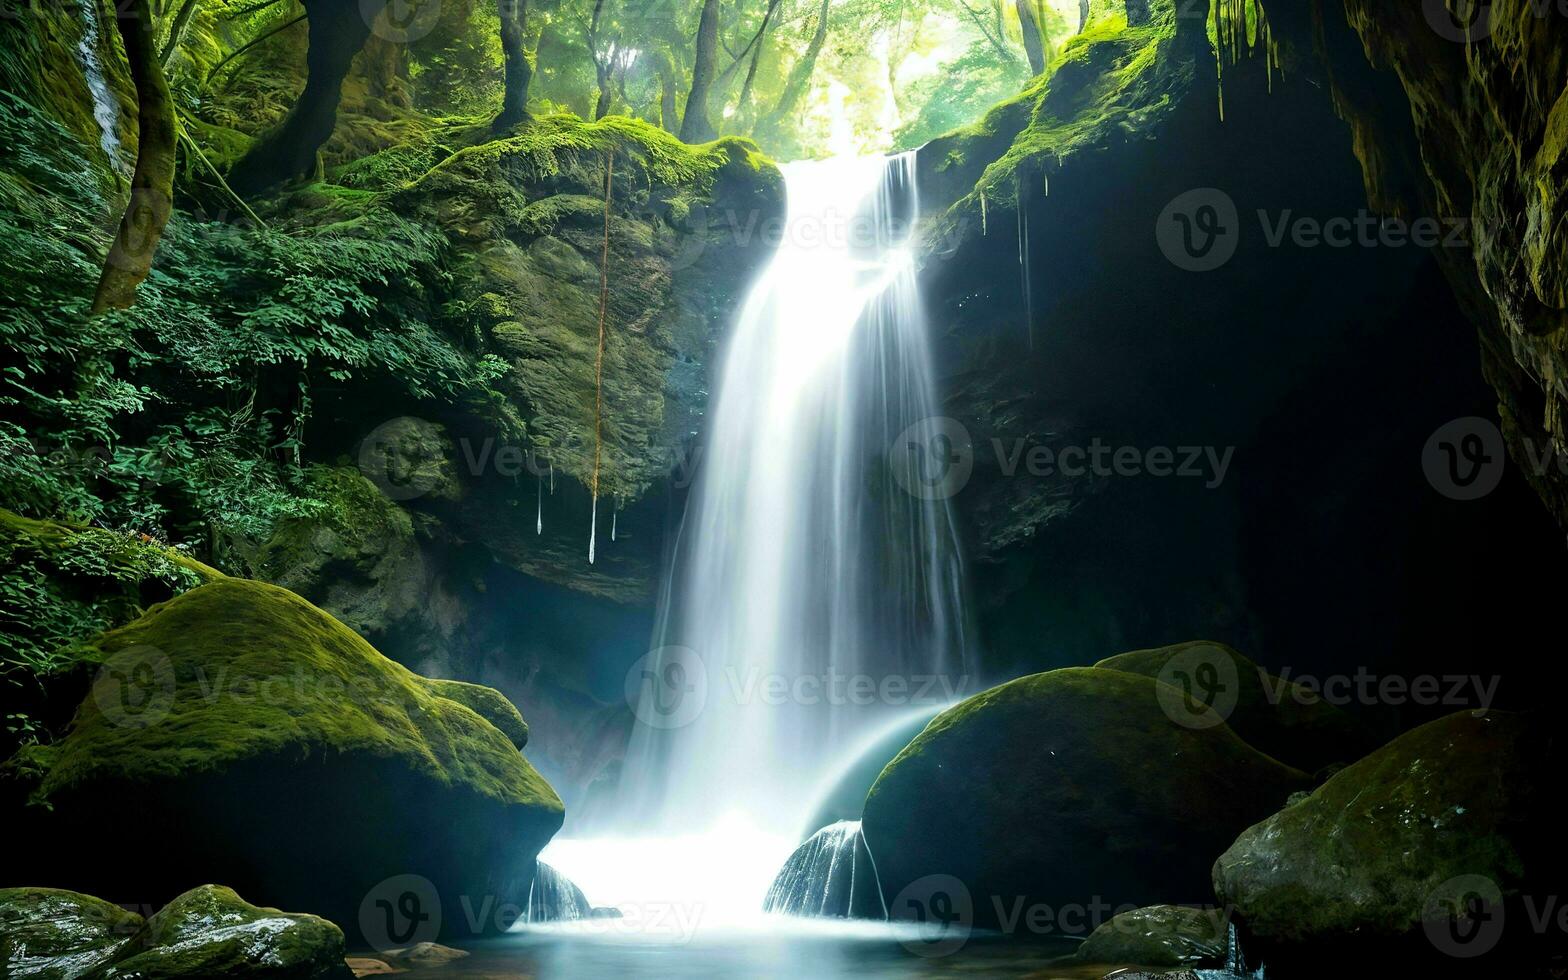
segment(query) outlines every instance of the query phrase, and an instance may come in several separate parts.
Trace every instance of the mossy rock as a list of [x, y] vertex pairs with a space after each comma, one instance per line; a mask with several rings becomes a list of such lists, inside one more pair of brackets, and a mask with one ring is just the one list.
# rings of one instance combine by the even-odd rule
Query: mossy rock
[[[1423, 925], [1433, 916], [1447, 916], [1466, 883], [1490, 883], [1481, 897], [1508, 907], [1523, 895], [1557, 894], [1565, 867], [1560, 815], [1544, 785], [1562, 770], [1560, 738], [1544, 720], [1497, 711], [1480, 716], [1466, 710], [1413, 729], [1328, 779], [1322, 786], [1242, 833], [1213, 866], [1214, 888], [1222, 903], [1232, 906], [1250, 934], [1278, 959], [1304, 960], [1316, 953], [1375, 957], [1380, 951], [1401, 962], [1415, 956], [1434, 957], [1443, 950], [1425, 940]], [[1526, 911], [1519, 909], [1505, 941], [1528, 934]]]
[[79, 893], [53, 888], [0, 888], [0, 976], [41, 980], [72, 980], [113, 958], [143, 924], [143, 917], [109, 902]]
[[[396, 875], [422, 875], [450, 905], [443, 922], [457, 936], [466, 924], [457, 896], [494, 898], [497, 905], [525, 903], [536, 854], [562, 824], [562, 802], [517, 749], [527, 729], [499, 694], [449, 681], [428, 681], [384, 657], [341, 623], [292, 593], [264, 583], [228, 578], [191, 591], [94, 642], [106, 669], [80, 708], [70, 734], [35, 762], [44, 767], [33, 794], [32, 824], [57, 850], [40, 849], [34, 879], [151, 904], [216, 877], [270, 904], [312, 912], [352, 927], [373, 888]], [[113, 810], [124, 825], [152, 828], [134, 847], [100, 841], [103, 813]], [[510, 924], [485, 921], [485, 931]]]
[[1223, 909], [1160, 905], [1123, 912], [1097, 927], [1075, 954], [1081, 962], [1109, 965], [1159, 967], [1218, 967], [1224, 964], [1227, 951], [1228, 919]]
[[965, 884], [979, 927], [1001, 928], [1014, 907], [1131, 907], [1167, 903], [1202, 904], [1210, 899], [1208, 871], [1213, 859], [1243, 827], [1281, 806], [1291, 793], [1309, 786], [1308, 776], [1256, 751], [1221, 722], [1200, 729], [1176, 723], [1163, 711], [1158, 681], [1122, 672], [1087, 668], [1069, 668], [1020, 678], [977, 695], [940, 714], [888, 765], [866, 798], [864, 834], [895, 915], [900, 893], [926, 876], [948, 875]]
[[190, 978], [194, 980], [217, 977], [262, 980], [345, 980], [352, 976], [344, 960], [344, 934], [335, 924], [313, 915], [291, 914], [250, 905], [228, 888], [205, 884], [180, 895], [145, 921], [110, 961], [82, 974], [82, 980], [143, 980], [147, 978]]
[[[1372, 747], [1352, 717], [1295, 682], [1272, 675], [1229, 646], [1211, 641], [1192, 641], [1186, 643], [1125, 653], [1098, 662], [1095, 667], [1138, 674], [1187, 688], [1211, 705], [1237, 734], [1263, 752], [1309, 773], [1357, 759]], [[1211, 691], [1194, 674], [1209, 671], [1216, 682]]]

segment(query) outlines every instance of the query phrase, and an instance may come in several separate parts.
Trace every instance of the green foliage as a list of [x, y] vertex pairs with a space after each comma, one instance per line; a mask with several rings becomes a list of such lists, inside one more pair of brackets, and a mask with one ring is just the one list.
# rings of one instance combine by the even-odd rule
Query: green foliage
[[300, 469], [305, 433], [313, 419], [353, 408], [338, 401], [351, 384], [370, 384], [403, 402], [490, 405], [497, 400], [488, 387], [506, 368], [440, 320], [445, 239], [437, 230], [393, 214], [367, 195], [340, 221], [331, 209], [286, 227], [259, 228], [178, 212], [170, 224], [154, 270], [132, 310], [90, 318], [86, 309], [105, 241], [105, 202], [91, 175], [77, 168], [85, 149], [48, 117], [7, 95], [0, 121], [7, 157], [0, 179], [0, 247], [29, 259], [14, 269], [13, 288], [0, 298], [0, 334], [9, 350], [0, 382], [0, 407], [23, 424], [0, 423], [0, 504], [34, 516], [62, 516], [193, 542], [221, 561], [233, 561], [236, 543], [265, 539], [279, 520], [310, 515], [322, 505], [302, 488]]
[[140, 613], [145, 595], [166, 599], [218, 574], [178, 551], [157, 542], [99, 528], [73, 527], [51, 522], [33, 521], [0, 509], [0, 560], [8, 571], [0, 580], [0, 677], [8, 683], [21, 683], [30, 676], [51, 674], [74, 662], [69, 647], [109, 628], [123, 624]]

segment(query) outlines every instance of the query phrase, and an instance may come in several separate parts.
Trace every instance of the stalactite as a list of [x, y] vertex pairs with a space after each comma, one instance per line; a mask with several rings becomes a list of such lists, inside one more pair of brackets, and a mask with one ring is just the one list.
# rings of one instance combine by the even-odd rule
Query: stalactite
[[988, 235], [987, 220], [987, 200], [983, 187], [979, 192], [980, 205], [982, 222], [982, 236]]
[[600, 271], [600, 289], [598, 319], [598, 340], [595, 371], [594, 456], [591, 482], [592, 511], [588, 557], [590, 565], [595, 561], [596, 541], [597, 504], [599, 496], [602, 458], [603, 364], [606, 342], [606, 326], [609, 291], [608, 276], [609, 246], [613, 184], [613, 149], [606, 152], [606, 161]]
[[536, 473], [536, 535], [542, 535], [542, 510], [543, 488], [543, 479], [542, 475]]
[[1030, 281], [1028, 259], [1028, 232], [1024, 182], [1021, 175], [1015, 172], [1016, 199], [1018, 228], [1018, 257], [1020, 269], [1022, 293], [1025, 305], [1026, 329], [1029, 350], [1033, 351], [1034, 343], [1032, 305], [1032, 286]]

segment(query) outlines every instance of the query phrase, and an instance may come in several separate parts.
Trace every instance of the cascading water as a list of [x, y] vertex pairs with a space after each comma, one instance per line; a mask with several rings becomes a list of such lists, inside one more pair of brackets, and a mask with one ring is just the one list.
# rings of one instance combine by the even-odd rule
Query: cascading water
[[842, 159], [784, 165], [789, 212], [777, 253], [752, 290], [728, 344], [698, 473], [671, 561], [653, 652], [627, 682], [639, 706], [619, 789], [575, 825], [546, 852], [599, 903], [682, 898], [706, 903], [708, 916], [756, 912], [777, 870], [799, 843], [799, 824], [814, 808], [813, 790], [840, 755], [913, 705], [949, 702], [967, 686], [960, 560], [946, 501], [909, 481], [912, 448], [904, 437], [937, 415], [909, 231], [918, 212], [912, 153], [890, 159]]
[[106, 79], [100, 52], [99, 10], [97, 0], [79, 0], [78, 4], [82, 21], [82, 34], [78, 47], [84, 77], [93, 101], [93, 114], [100, 130], [100, 145], [111, 166], [118, 166], [120, 145], [117, 133], [118, 105]]
[[863, 837], [860, 820], [835, 822], [815, 833], [790, 856], [764, 898], [764, 911], [795, 915], [867, 918], [887, 918], [887, 913], [874, 863]]
[[592, 914], [592, 908], [583, 893], [571, 880], [543, 861], [537, 863], [534, 881], [530, 888], [524, 920], [530, 923], [577, 920], [587, 918]]

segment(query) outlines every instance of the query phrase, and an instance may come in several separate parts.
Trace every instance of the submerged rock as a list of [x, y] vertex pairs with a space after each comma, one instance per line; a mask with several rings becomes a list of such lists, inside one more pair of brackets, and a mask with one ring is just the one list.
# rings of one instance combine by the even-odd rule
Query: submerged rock
[[112, 959], [118, 951], [143, 924], [143, 918], [112, 903], [80, 893], [50, 888], [0, 888], [0, 976], [44, 980], [71, 980]]
[[951, 876], [965, 887], [975, 926], [1017, 930], [1045, 928], [1021, 913], [1036, 906], [1086, 910], [1082, 917], [1052, 916], [1050, 932], [1079, 932], [1094, 924], [1091, 910], [1175, 902], [1202, 903], [1210, 899], [1208, 867], [1236, 833], [1308, 785], [1308, 777], [1252, 749], [1220, 721], [1201, 729], [1178, 724], [1163, 711], [1160, 682], [1119, 671], [1071, 668], [1021, 678], [977, 695], [938, 716], [883, 772], [865, 803], [865, 836], [895, 917], [907, 898], [935, 876]]
[[[370, 945], [382, 948], [440, 935], [506, 929], [504, 910], [522, 908], [533, 878], [535, 856], [562, 823], [562, 803], [517, 749], [527, 732], [515, 709], [495, 692], [421, 677], [388, 660], [345, 626], [290, 592], [260, 583], [229, 578], [196, 589], [97, 639], [84, 655], [105, 665], [66, 738], [34, 756], [39, 770], [31, 808], [29, 830], [45, 843], [19, 861], [34, 878], [153, 904], [214, 876], [267, 903], [321, 914], [360, 931]], [[128, 840], [108, 839], [102, 831], [106, 812], [125, 828], [148, 828]], [[467, 898], [483, 922], [465, 914], [459, 898]]]
[[1187, 684], [1195, 696], [1211, 705], [1236, 734], [1261, 751], [1310, 774], [1332, 764], [1353, 761], [1371, 748], [1351, 717], [1299, 684], [1270, 674], [1230, 646], [1210, 641], [1194, 641], [1170, 646], [1129, 652], [1100, 661], [1095, 667], [1139, 674], [1177, 685]]
[[1401, 956], [1458, 952], [1474, 955], [1531, 932], [1522, 909], [1512, 930], [1504, 930], [1503, 910], [1522, 896], [1555, 894], [1565, 867], [1561, 830], [1544, 791], [1536, 787], [1543, 774], [1561, 772], [1561, 754], [1548, 727], [1519, 714], [1460, 712], [1415, 729], [1333, 776], [1320, 788], [1245, 831], [1213, 866], [1214, 887], [1221, 901], [1234, 907], [1267, 961], [1270, 949], [1286, 949], [1294, 962], [1318, 953], [1340, 957], [1351, 948], [1395, 951]]
[[1077, 957], [1085, 963], [1126, 964], [1155, 967], [1220, 966], [1226, 961], [1228, 922], [1224, 910], [1161, 905], [1121, 913], [1096, 929], [1078, 950]]
[[797, 848], [788, 859], [768, 891], [764, 903], [764, 911], [800, 916], [886, 919], [887, 910], [882, 900], [876, 869], [862, 834], [860, 821], [840, 821], [820, 830]]
[[409, 969], [427, 968], [441, 966], [468, 957], [470, 952], [431, 942], [422, 942], [409, 947], [380, 951], [379, 956], [383, 961], [396, 968]]

